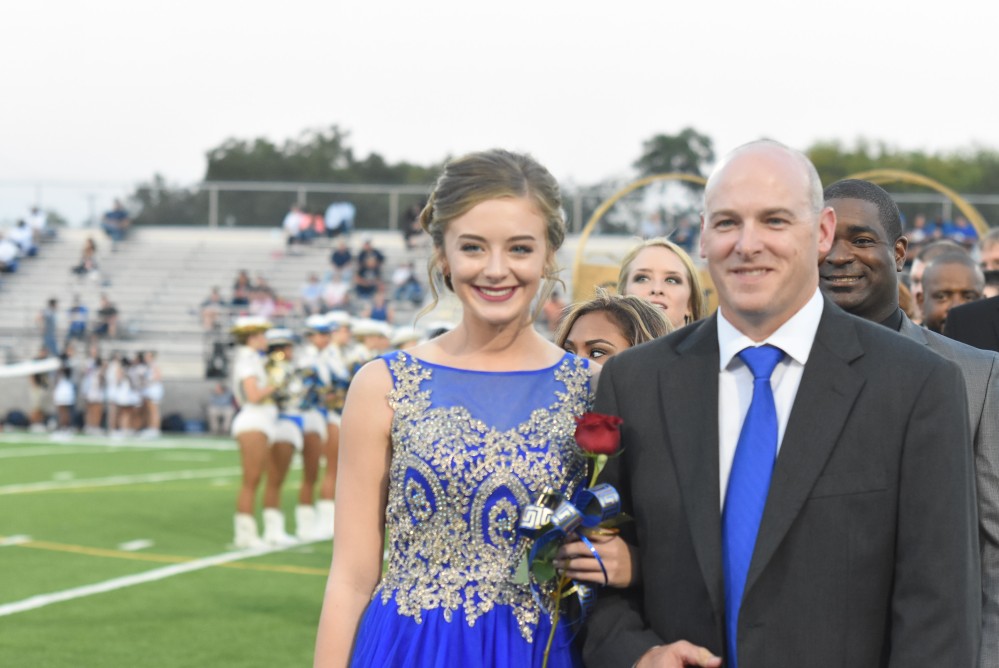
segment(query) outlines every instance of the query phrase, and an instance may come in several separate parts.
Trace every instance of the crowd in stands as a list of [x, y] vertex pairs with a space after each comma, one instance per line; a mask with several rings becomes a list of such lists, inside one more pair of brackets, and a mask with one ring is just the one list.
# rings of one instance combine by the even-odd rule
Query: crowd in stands
[[397, 306], [418, 307], [423, 303], [426, 292], [412, 261], [403, 262], [387, 277], [385, 253], [374, 245], [372, 238], [364, 237], [355, 253], [345, 238], [339, 239], [330, 253], [330, 266], [323, 271], [309, 270], [296, 296], [279, 295], [261, 273], [252, 278], [248, 270], [240, 270], [233, 281], [231, 292], [227, 300], [220, 286], [214, 286], [197, 309], [203, 331], [222, 333], [236, 316], [255, 316], [283, 325], [291, 325], [311, 315], [338, 311], [394, 324]]
[[296, 203], [291, 205], [281, 224], [289, 252], [295, 244], [306, 244], [320, 238], [333, 239], [342, 235], [349, 236], [352, 231], [356, 214], [356, 207], [351, 202], [334, 202], [323, 211], [316, 209], [310, 210]]
[[24, 218], [18, 220], [15, 225], [0, 231], [0, 273], [13, 273], [17, 271], [20, 263], [24, 259], [36, 257], [43, 242], [52, 239], [56, 236], [55, 231], [48, 223], [46, 214], [35, 206], [30, 208], [28, 215]]
[[[55, 228], [49, 224], [47, 215], [38, 206], [32, 206], [27, 215], [12, 226], [0, 231], [0, 273], [14, 273], [25, 259], [37, 257], [44, 242], [53, 239], [57, 236]], [[112, 208], [104, 214], [101, 224], [103, 230], [111, 240], [111, 251], [116, 250], [118, 242], [124, 239], [132, 223], [128, 212], [119, 200], [115, 200]], [[80, 253], [80, 261], [69, 269], [81, 279], [99, 280], [100, 276], [97, 255], [97, 244], [92, 237], [88, 237]]]
[[[159, 434], [158, 405], [163, 393], [160, 373], [154, 352], [137, 353], [134, 357], [116, 351], [105, 357], [100, 350], [112, 347], [119, 336], [119, 310], [106, 293], [102, 293], [94, 310], [88, 307], [80, 295], [73, 295], [69, 308], [63, 314], [57, 297], [49, 298], [35, 319], [41, 341], [35, 360], [57, 358], [60, 368], [55, 372], [36, 373], [29, 378], [30, 426], [35, 431], [49, 430], [48, 409], [53, 407], [58, 416], [57, 425], [60, 435], [79, 430], [94, 434], [103, 429], [124, 434], [141, 429], [146, 436]], [[135, 389], [126, 397], [125, 385]], [[99, 374], [94, 371], [98, 368], [111, 371]], [[93, 407], [97, 402], [103, 406], [99, 412]], [[119, 413], [114, 410], [118, 405], [123, 407]]]
[[[162, 376], [155, 351], [143, 351], [132, 354], [113, 350], [106, 354], [101, 353], [102, 342], [94, 340], [86, 348], [86, 353], [81, 353], [74, 340], [68, 340], [58, 356], [60, 363], [57, 371], [37, 373], [29, 377], [29, 429], [34, 432], [53, 431], [56, 438], [67, 437], [75, 433], [91, 435], [109, 435], [115, 438], [136, 435], [147, 438], [154, 438], [160, 435], [161, 416], [159, 407], [164, 395]], [[35, 357], [40, 360], [50, 357], [48, 348], [43, 344]]]
[[[383, 323], [389, 327], [373, 326], [386, 346], [394, 337], [398, 311], [408, 313], [423, 304], [427, 292], [414, 262], [407, 258], [387, 272], [385, 252], [375, 246], [371, 237], [352, 240], [353, 205], [335, 202], [325, 213], [309, 213], [293, 206], [288, 215], [296, 219], [299, 233], [309, 229], [332, 240], [327, 267], [308, 270], [297, 295], [279, 295], [263, 274], [239, 270], [228, 293], [220, 286], [214, 286], [196, 311], [203, 331], [224, 334], [236, 316], [251, 315], [294, 328], [311, 315], [344, 312], [357, 321], [361, 332], [372, 329], [371, 322]], [[913, 217], [905, 232], [910, 240], [905, 271], [901, 276], [903, 306], [913, 321], [922, 322], [922, 272], [937, 256], [960, 251], [979, 261], [984, 278], [983, 288], [973, 293], [979, 296], [999, 295], [999, 231], [979, 240], [975, 228], [962, 216], [950, 221], [920, 214]], [[69, 307], [60, 309], [60, 301], [53, 297], [38, 314], [37, 323], [45, 356], [73, 359], [75, 350], [101, 348], [120, 336], [120, 313], [106, 292], [96, 304], [87, 304], [78, 294], [71, 297]], [[89, 366], [77, 360], [46, 381], [48, 394], [66, 406], [68, 382], [76, 388], [73, 406], [83, 406], [91, 384], [79, 368]], [[39, 242], [50, 236], [38, 209], [4, 236], [5, 242], [17, 244], [19, 259], [37, 254]], [[127, 400], [108, 428], [121, 432], [158, 428], [149, 408], [130, 412]], [[556, 291], [542, 306], [537, 325], [550, 336], [555, 332], [562, 312], [571, 305]], [[98, 276], [97, 242], [89, 236], [72, 271], [81, 276]], [[105, 229], [114, 243], [122, 239], [131, 221], [119, 201], [105, 217]], [[116, 369], [112, 375], [129, 378], [132, 385], [142, 385], [130, 369], [137, 360], [125, 355], [106, 355], [102, 364]], [[696, 247], [698, 230], [683, 218], [670, 236], [682, 250]], [[227, 422], [224, 408], [233, 404], [224, 387], [213, 394], [212, 402], [222, 413], [208, 423], [223, 431]], [[403, 224], [402, 232], [408, 249], [418, 247], [422, 234]], [[403, 215], [407, 220], [419, 218], [417, 205]], [[104, 387], [111, 386], [109, 375], [101, 382]], [[88, 418], [87, 429], [94, 429], [94, 420]], [[332, 229], [326, 224], [333, 219], [339, 221]], [[295, 244], [309, 236], [298, 234]], [[107, 418], [100, 418], [98, 424], [107, 424]]]
[[[289, 253], [295, 245], [308, 244], [318, 239], [334, 240], [341, 239], [336, 248], [342, 252], [354, 229], [356, 210], [354, 203], [343, 201], [332, 202], [323, 212], [318, 209], [308, 209], [297, 203], [292, 204], [281, 222], [281, 227]], [[426, 203], [421, 201], [413, 204], [404, 211], [400, 220], [400, 227], [406, 250], [416, 250], [421, 248], [426, 240], [426, 236], [420, 224], [419, 215]]]

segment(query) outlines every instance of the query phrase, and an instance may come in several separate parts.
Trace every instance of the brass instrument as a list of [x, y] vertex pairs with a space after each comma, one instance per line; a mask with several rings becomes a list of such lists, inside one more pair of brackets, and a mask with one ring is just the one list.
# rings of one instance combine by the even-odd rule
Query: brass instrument
[[269, 399], [281, 409], [286, 408], [291, 397], [291, 386], [294, 375], [292, 366], [289, 357], [281, 346], [268, 352], [264, 365], [267, 378], [269, 385], [275, 388]]
[[342, 411], [345, 401], [347, 390], [350, 383], [349, 379], [333, 376], [331, 379], [331, 383], [326, 396], [326, 407], [327, 409], [338, 413]]

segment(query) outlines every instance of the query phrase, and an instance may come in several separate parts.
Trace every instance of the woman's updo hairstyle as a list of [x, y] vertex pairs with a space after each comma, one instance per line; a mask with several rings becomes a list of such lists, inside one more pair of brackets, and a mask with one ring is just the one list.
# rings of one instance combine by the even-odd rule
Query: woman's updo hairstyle
[[432, 303], [425, 310], [432, 310], [436, 305], [442, 288], [452, 289], [449, 277], [444, 276], [441, 268], [444, 255], [444, 235], [449, 223], [484, 201], [507, 198], [527, 198], [533, 202], [546, 222], [547, 256], [544, 285], [539, 292], [538, 304], [543, 304], [555, 287], [556, 273], [555, 254], [565, 239], [565, 220], [559, 186], [556, 180], [548, 170], [530, 156], [499, 149], [468, 154], [448, 161], [438, 179], [426, 205], [419, 216], [420, 224], [432, 240], [434, 253], [429, 262], [429, 283], [433, 297]]

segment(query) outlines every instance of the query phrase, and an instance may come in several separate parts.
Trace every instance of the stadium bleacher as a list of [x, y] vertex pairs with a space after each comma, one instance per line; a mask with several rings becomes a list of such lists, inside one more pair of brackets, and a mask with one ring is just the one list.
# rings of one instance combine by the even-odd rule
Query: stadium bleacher
[[[312, 245], [297, 246], [287, 254], [283, 237], [277, 228], [228, 228], [150, 227], [137, 226], [113, 254], [106, 236], [95, 228], [62, 228], [57, 239], [45, 243], [39, 256], [25, 262], [0, 285], [0, 307], [5, 315], [0, 321], [0, 363], [28, 359], [37, 352], [41, 339], [36, 317], [50, 296], [59, 299], [60, 337], [64, 336], [70, 302], [76, 294], [90, 310], [90, 323], [94, 323], [101, 293], [106, 293], [119, 311], [119, 337], [102, 343], [104, 352], [157, 350], [167, 389], [162, 411], [198, 416], [212, 380], [205, 378], [208, 338], [202, 328], [198, 307], [214, 285], [218, 287], [228, 300], [237, 271], [247, 269], [252, 278], [262, 274], [279, 296], [296, 302], [302, 285], [310, 271], [324, 274], [329, 268], [329, 244], [322, 240]], [[355, 231], [351, 246], [356, 250], [362, 237], [370, 236], [387, 259], [383, 276], [387, 281], [396, 265], [412, 260], [422, 278], [428, 249], [407, 250], [399, 231]], [[71, 271], [88, 236], [93, 236], [98, 245], [99, 278], [79, 277]], [[0, 413], [22, 404], [25, 391], [17, 382], [0, 389]], [[612, 255], [621, 255], [636, 240], [621, 237], [601, 238], [595, 247]], [[561, 267], [572, 267], [576, 238], [570, 237], [559, 254]], [[411, 323], [418, 309], [396, 303], [397, 324]], [[456, 316], [455, 305], [446, 301], [431, 317], [433, 321]], [[568, 269], [562, 274], [568, 284]]]

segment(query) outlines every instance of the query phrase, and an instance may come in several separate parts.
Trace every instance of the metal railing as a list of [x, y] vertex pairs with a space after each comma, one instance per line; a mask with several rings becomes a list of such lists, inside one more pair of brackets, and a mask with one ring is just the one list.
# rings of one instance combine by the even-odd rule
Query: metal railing
[[[141, 199], [158, 206], [171, 196], [176, 205], [173, 209], [166, 208], [161, 216], [150, 224], [174, 224], [216, 227], [229, 226], [278, 226], [291, 203], [322, 211], [336, 199], [357, 203], [359, 228], [399, 230], [404, 204], [421, 201], [430, 191], [431, 185], [399, 185], [237, 181], [202, 182], [184, 186], [169, 185], [163, 189], [110, 182], [25, 182], [0, 182], [0, 226], [10, 225], [27, 215], [28, 205], [39, 204], [43, 209], [55, 211], [72, 226], [97, 224], [114, 199], [122, 199], [136, 212]], [[565, 187], [563, 192], [570, 232], [579, 232], [595, 209], [622, 184], [608, 184], [600, 187]], [[953, 203], [940, 193], [893, 193], [893, 197], [910, 217], [915, 212], [950, 219], [954, 216]], [[991, 225], [999, 223], [999, 195], [971, 194], [963, 197], [978, 209]]]

